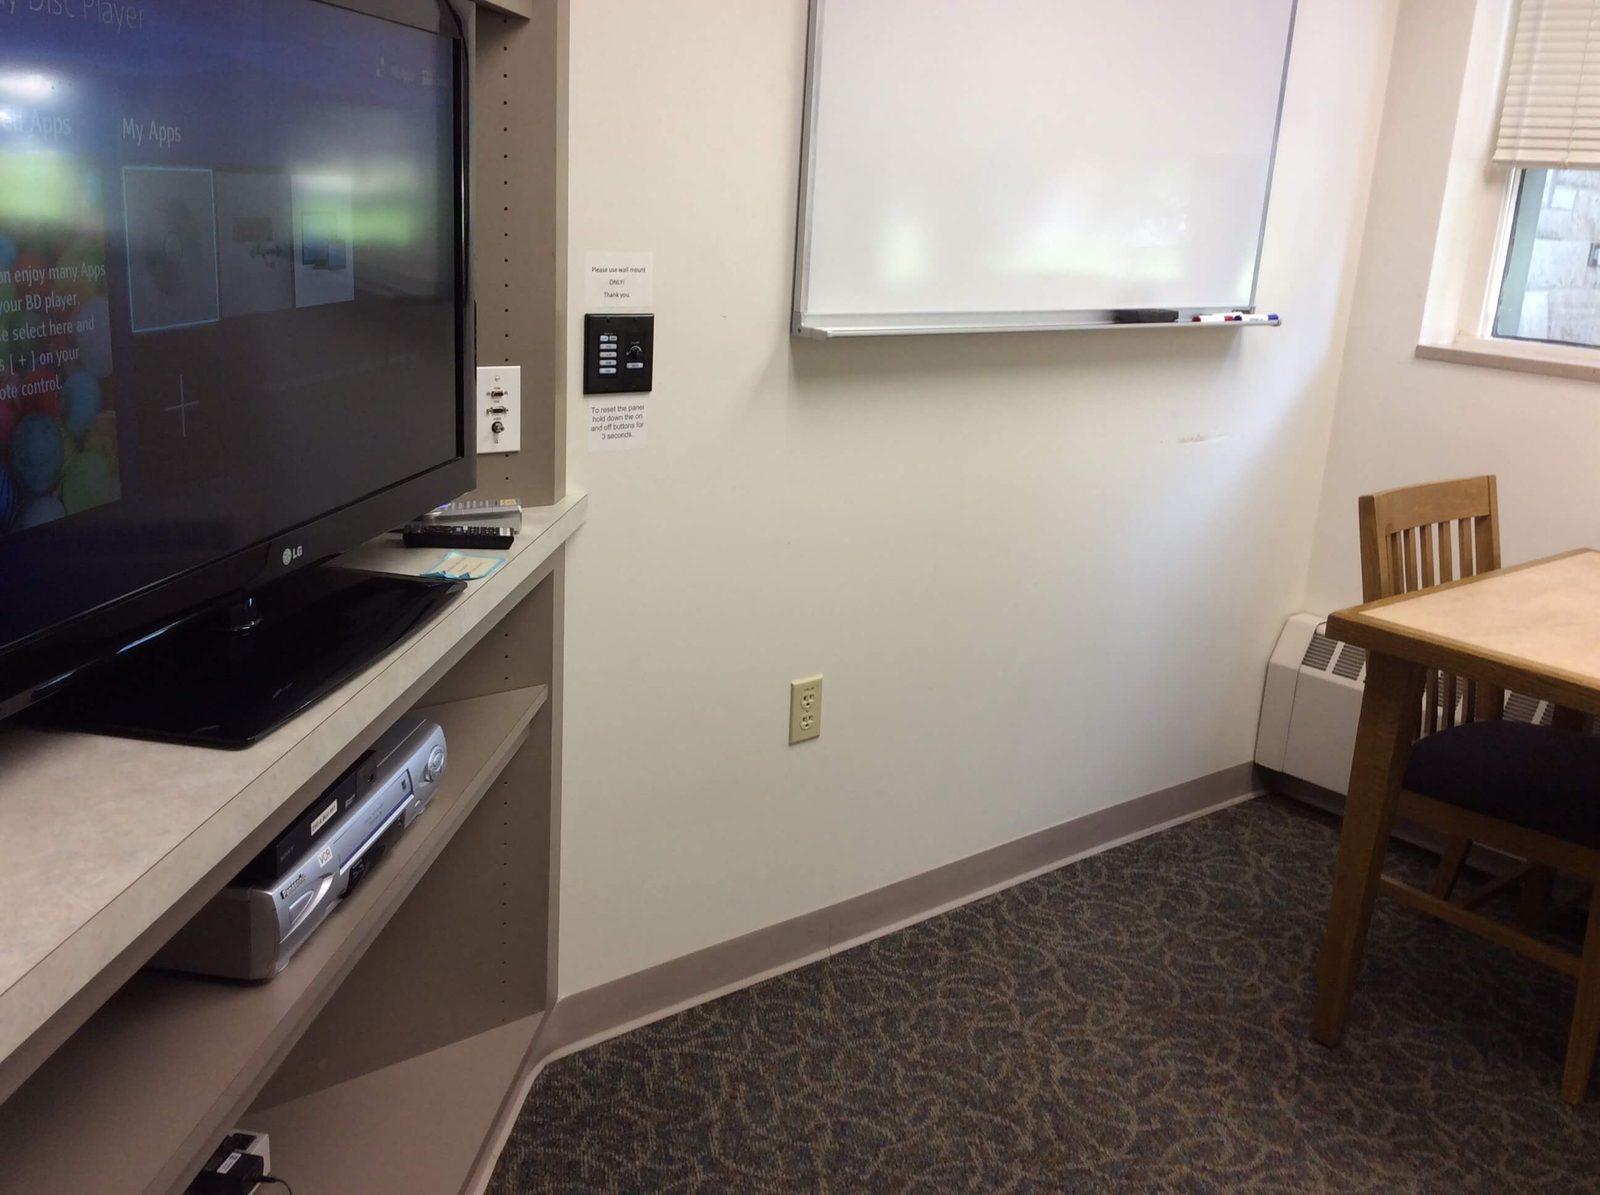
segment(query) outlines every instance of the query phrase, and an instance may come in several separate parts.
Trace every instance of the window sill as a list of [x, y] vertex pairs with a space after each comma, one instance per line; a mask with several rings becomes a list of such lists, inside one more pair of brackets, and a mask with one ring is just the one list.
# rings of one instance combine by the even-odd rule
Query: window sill
[[1478, 338], [1461, 335], [1451, 344], [1419, 343], [1414, 353], [1419, 358], [1588, 381], [1600, 381], [1600, 348], [1594, 348]]

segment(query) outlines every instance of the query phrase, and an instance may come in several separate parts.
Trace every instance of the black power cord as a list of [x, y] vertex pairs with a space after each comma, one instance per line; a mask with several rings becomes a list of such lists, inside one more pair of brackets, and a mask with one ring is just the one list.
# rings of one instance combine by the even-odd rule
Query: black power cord
[[293, 1189], [289, 1183], [285, 1180], [274, 1176], [264, 1175], [257, 1182], [262, 1185], [269, 1184], [274, 1184], [281, 1185], [289, 1195], [293, 1195]]

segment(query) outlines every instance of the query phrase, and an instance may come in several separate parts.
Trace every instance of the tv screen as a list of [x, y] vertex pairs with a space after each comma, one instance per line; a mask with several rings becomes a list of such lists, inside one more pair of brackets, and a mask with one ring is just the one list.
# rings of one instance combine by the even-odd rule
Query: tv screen
[[3, 671], [63, 631], [90, 641], [132, 609], [146, 620], [312, 563], [471, 487], [465, 420], [465, 253], [462, 46], [443, 5], [405, 0], [0, 0], [0, 705], [38, 678]]

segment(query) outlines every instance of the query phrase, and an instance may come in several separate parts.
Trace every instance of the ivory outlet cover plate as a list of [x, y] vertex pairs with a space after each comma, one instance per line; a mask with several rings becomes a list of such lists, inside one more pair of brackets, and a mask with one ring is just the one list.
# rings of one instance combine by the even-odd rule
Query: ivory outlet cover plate
[[790, 728], [789, 741], [791, 745], [819, 738], [821, 730], [822, 675], [791, 681]]

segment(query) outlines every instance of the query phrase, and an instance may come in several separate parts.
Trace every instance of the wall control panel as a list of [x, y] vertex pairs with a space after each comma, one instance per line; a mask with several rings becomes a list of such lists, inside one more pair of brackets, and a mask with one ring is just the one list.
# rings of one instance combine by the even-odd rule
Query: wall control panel
[[653, 389], [653, 315], [589, 314], [585, 316], [584, 394], [647, 393]]
[[477, 370], [477, 390], [475, 404], [477, 451], [479, 455], [520, 452], [521, 410], [521, 366], [480, 366]]

